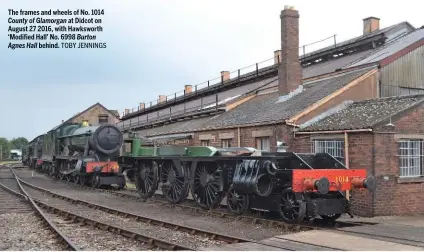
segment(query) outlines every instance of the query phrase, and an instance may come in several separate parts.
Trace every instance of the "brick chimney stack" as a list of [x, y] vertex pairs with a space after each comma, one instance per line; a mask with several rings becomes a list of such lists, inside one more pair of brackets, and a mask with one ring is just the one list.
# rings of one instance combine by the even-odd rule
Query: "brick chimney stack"
[[302, 71], [299, 60], [299, 12], [292, 7], [285, 6], [280, 15], [281, 21], [281, 63], [279, 69], [279, 84], [278, 88], [280, 96], [286, 95], [291, 92], [298, 88], [302, 81]]
[[369, 17], [364, 19], [363, 20], [363, 35], [365, 35], [377, 30], [379, 30], [379, 20], [381, 19], [374, 17]]

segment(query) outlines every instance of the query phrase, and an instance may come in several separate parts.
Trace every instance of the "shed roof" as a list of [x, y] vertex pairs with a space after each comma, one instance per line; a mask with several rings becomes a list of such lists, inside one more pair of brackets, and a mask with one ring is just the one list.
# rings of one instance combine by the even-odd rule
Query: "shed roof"
[[217, 117], [218, 116], [207, 116], [203, 117], [193, 119], [181, 121], [173, 123], [166, 124], [158, 127], [150, 128], [139, 130], [136, 132], [143, 136], [147, 137], [160, 135], [167, 134], [174, 134], [183, 132], [187, 132], [194, 131], [198, 129], [203, 128], [208, 122]]
[[[299, 113], [310, 106], [339, 89], [345, 86], [362, 75], [373, 69], [375, 67], [369, 67], [360, 69], [308, 82], [304, 82], [302, 91], [285, 101], [277, 102], [280, 98], [278, 92], [273, 92], [259, 95], [243, 103], [235, 108], [224, 113], [218, 116], [213, 120], [209, 121], [205, 128], [217, 128], [233, 126], [241, 126], [259, 123], [274, 122], [281, 122]], [[279, 84], [276, 81], [274, 85]]]
[[[140, 135], [148, 137], [166, 134], [172, 134], [230, 127], [244, 126], [267, 123], [280, 123], [293, 116], [337, 90], [345, 86], [351, 82], [375, 68], [376, 67], [367, 67], [338, 74], [328, 77], [303, 83], [303, 90], [297, 94], [284, 101], [277, 102], [280, 98], [279, 93], [274, 91], [264, 94], [260, 94], [236, 107], [221, 114], [213, 116], [209, 116], [167, 124], [159, 127], [150, 128], [137, 131]], [[275, 80], [262, 88], [277, 88], [278, 82], [279, 81]]]
[[408, 109], [424, 102], [424, 94], [417, 95], [397, 96], [380, 98], [354, 102], [342, 109], [333, 113], [329, 113], [328, 116], [306, 127], [300, 127], [299, 132], [322, 131], [342, 130], [363, 129], [370, 129], [382, 122], [384, 122], [390, 118]]
[[329, 46], [316, 50], [301, 57], [302, 58], [308, 57], [319, 54], [323, 52], [332, 50], [337, 47], [343, 47], [362, 41], [375, 37], [380, 36], [390, 40], [406, 32], [406, 30], [413, 30], [414, 28], [412, 25], [405, 21], [400, 23], [399, 23], [380, 29], [374, 31], [367, 34], [364, 34], [344, 41], [337, 43], [336, 46]]
[[373, 53], [351, 65], [352, 67], [357, 66], [365, 64], [374, 62], [378, 62], [415, 43], [418, 41], [424, 41], [424, 29], [418, 29], [414, 31], [379, 48], [373, 51]]
[[[303, 67], [302, 75], [304, 79], [336, 71], [336, 69], [346, 68], [365, 57], [370, 55], [377, 50], [380, 44], [376, 44], [377, 48], [373, 49], [369, 46], [374, 42], [383, 43], [382, 41], [388, 42], [396, 38], [401, 34], [406, 34], [415, 28], [407, 22], [402, 22], [378, 30], [365, 35], [361, 35], [345, 41], [339, 42], [334, 46], [329, 46], [301, 56], [299, 59], [301, 62], [305, 61], [314, 62], [315, 59], [322, 58], [323, 61]], [[242, 82], [236, 76], [230, 80], [227, 84], [218, 83], [189, 94], [170, 99], [166, 102], [158, 104], [153, 104], [147, 108], [148, 102], [144, 110], [135, 111], [123, 116], [122, 120], [130, 121], [132, 117], [135, 121], [142, 121], [147, 117], [152, 118], [159, 114], [168, 114], [170, 106], [172, 111], [182, 111], [185, 103], [185, 108], [194, 108], [201, 105], [201, 97], [205, 97], [203, 103], [214, 102], [216, 92], [219, 100], [225, 99], [235, 94], [241, 94], [247, 90], [257, 88], [264, 79], [272, 78], [278, 75], [278, 65], [273, 65], [264, 67], [254, 71], [241, 75]], [[345, 55], [339, 55], [332, 59], [333, 54], [338, 54], [341, 53]], [[207, 94], [207, 90], [212, 91]]]

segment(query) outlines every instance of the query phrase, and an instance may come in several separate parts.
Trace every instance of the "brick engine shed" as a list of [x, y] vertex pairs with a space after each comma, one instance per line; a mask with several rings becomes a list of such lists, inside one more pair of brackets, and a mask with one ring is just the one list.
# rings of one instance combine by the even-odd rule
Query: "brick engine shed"
[[352, 197], [353, 212], [362, 216], [397, 215], [424, 213], [424, 153], [424, 95], [410, 95], [405, 96], [381, 98], [347, 103], [346, 107], [328, 114], [319, 120], [305, 123], [295, 133], [296, 150], [300, 152], [311, 152], [311, 142], [315, 151], [323, 151], [332, 153], [338, 157], [351, 168], [365, 168], [376, 177], [377, 183], [376, 189], [372, 195], [366, 193], [362, 195], [354, 191]]
[[117, 126], [125, 133], [130, 130], [163, 144], [212, 146], [217, 147], [252, 147], [265, 151], [274, 151], [285, 145], [288, 151], [301, 152], [328, 152], [351, 168], [365, 168], [378, 179], [378, 186], [373, 194], [362, 195], [355, 191], [350, 194], [353, 213], [363, 216], [424, 213], [424, 200], [421, 192], [424, 188], [423, 156], [424, 122], [422, 103], [424, 96], [424, 29], [416, 29], [406, 21], [380, 29], [378, 18], [372, 17], [363, 20], [363, 35], [308, 53], [299, 54], [299, 12], [292, 8], [285, 8], [281, 13], [281, 49], [275, 51], [272, 59], [264, 66], [256, 65], [247, 71], [241, 69], [233, 72], [223, 71], [216, 82], [210, 81], [194, 86], [186, 84], [182, 95], [160, 95], [157, 100], [149, 103], [141, 102], [137, 108], [126, 110]]

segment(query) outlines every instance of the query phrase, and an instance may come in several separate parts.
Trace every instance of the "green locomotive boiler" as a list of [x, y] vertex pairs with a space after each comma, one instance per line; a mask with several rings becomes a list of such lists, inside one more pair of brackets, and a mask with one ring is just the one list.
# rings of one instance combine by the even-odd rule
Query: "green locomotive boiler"
[[99, 187], [103, 185], [117, 185], [122, 189], [125, 185], [125, 180], [119, 169], [117, 158], [123, 142], [123, 137], [121, 132], [113, 125], [107, 124], [92, 126], [87, 123], [78, 124], [76, 123], [64, 123], [54, 128], [42, 136], [43, 140], [42, 153], [39, 159], [41, 166], [41, 170], [51, 176], [83, 185], [90, 185], [94, 187]]

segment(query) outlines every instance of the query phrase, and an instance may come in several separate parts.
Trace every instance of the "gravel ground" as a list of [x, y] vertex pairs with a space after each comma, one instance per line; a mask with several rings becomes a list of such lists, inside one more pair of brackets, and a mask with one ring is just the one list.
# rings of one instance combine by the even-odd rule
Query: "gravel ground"
[[171, 208], [156, 203], [137, 201], [105, 193], [78, 189], [59, 181], [53, 181], [48, 177], [42, 174], [37, 174], [32, 177], [30, 171], [19, 170], [20, 176], [26, 181], [69, 197], [75, 198], [106, 206], [146, 217], [149, 217], [176, 224], [184, 225], [214, 232], [243, 238], [247, 239], [258, 240], [269, 238], [277, 235], [286, 234], [282, 228], [274, 227], [270, 228], [268, 225], [256, 224], [240, 221], [230, 218], [223, 218], [206, 215], [204, 211], [195, 213], [189, 210], [176, 208]]
[[209, 239], [210, 238], [198, 235], [192, 235], [188, 233], [180, 231], [175, 231], [171, 229], [148, 224], [143, 222], [135, 221], [132, 219], [109, 214], [99, 210], [95, 210], [86, 206], [76, 204], [48, 196], [39, 191], [26, 187], [24, 188], [31, 196], [35, 197], [48, 204], [84, 217], [108, 224], [126, 229], [133, 232], [168, 241], [174, 243], [193, 248], [212, 246], [223, 244], [223, 242]]
[[40, 219], [33, 213], [21, 213], [19, 214], [12, 213], [8, 214], [0, 214], [0, 250], [63, 250], [63, 246], [54, 238], [52, 231], [44, 227]]
[[64, 218], [54, 214], [47, 214], [53, 221], [63, 234], [64, 234], [77, 246], [82, 250], [99, 251], [105, 250], [108, 251], [114, 250], [125, 251], [155, 250], [159, 250], [154, 248], [149, 248], [149, 246], [141, 242], [137, 241], [106, 231], [88, 226], [83, 226], [77, 223], [73, 223], [70, 221], [66, 221], [62, 219]]

